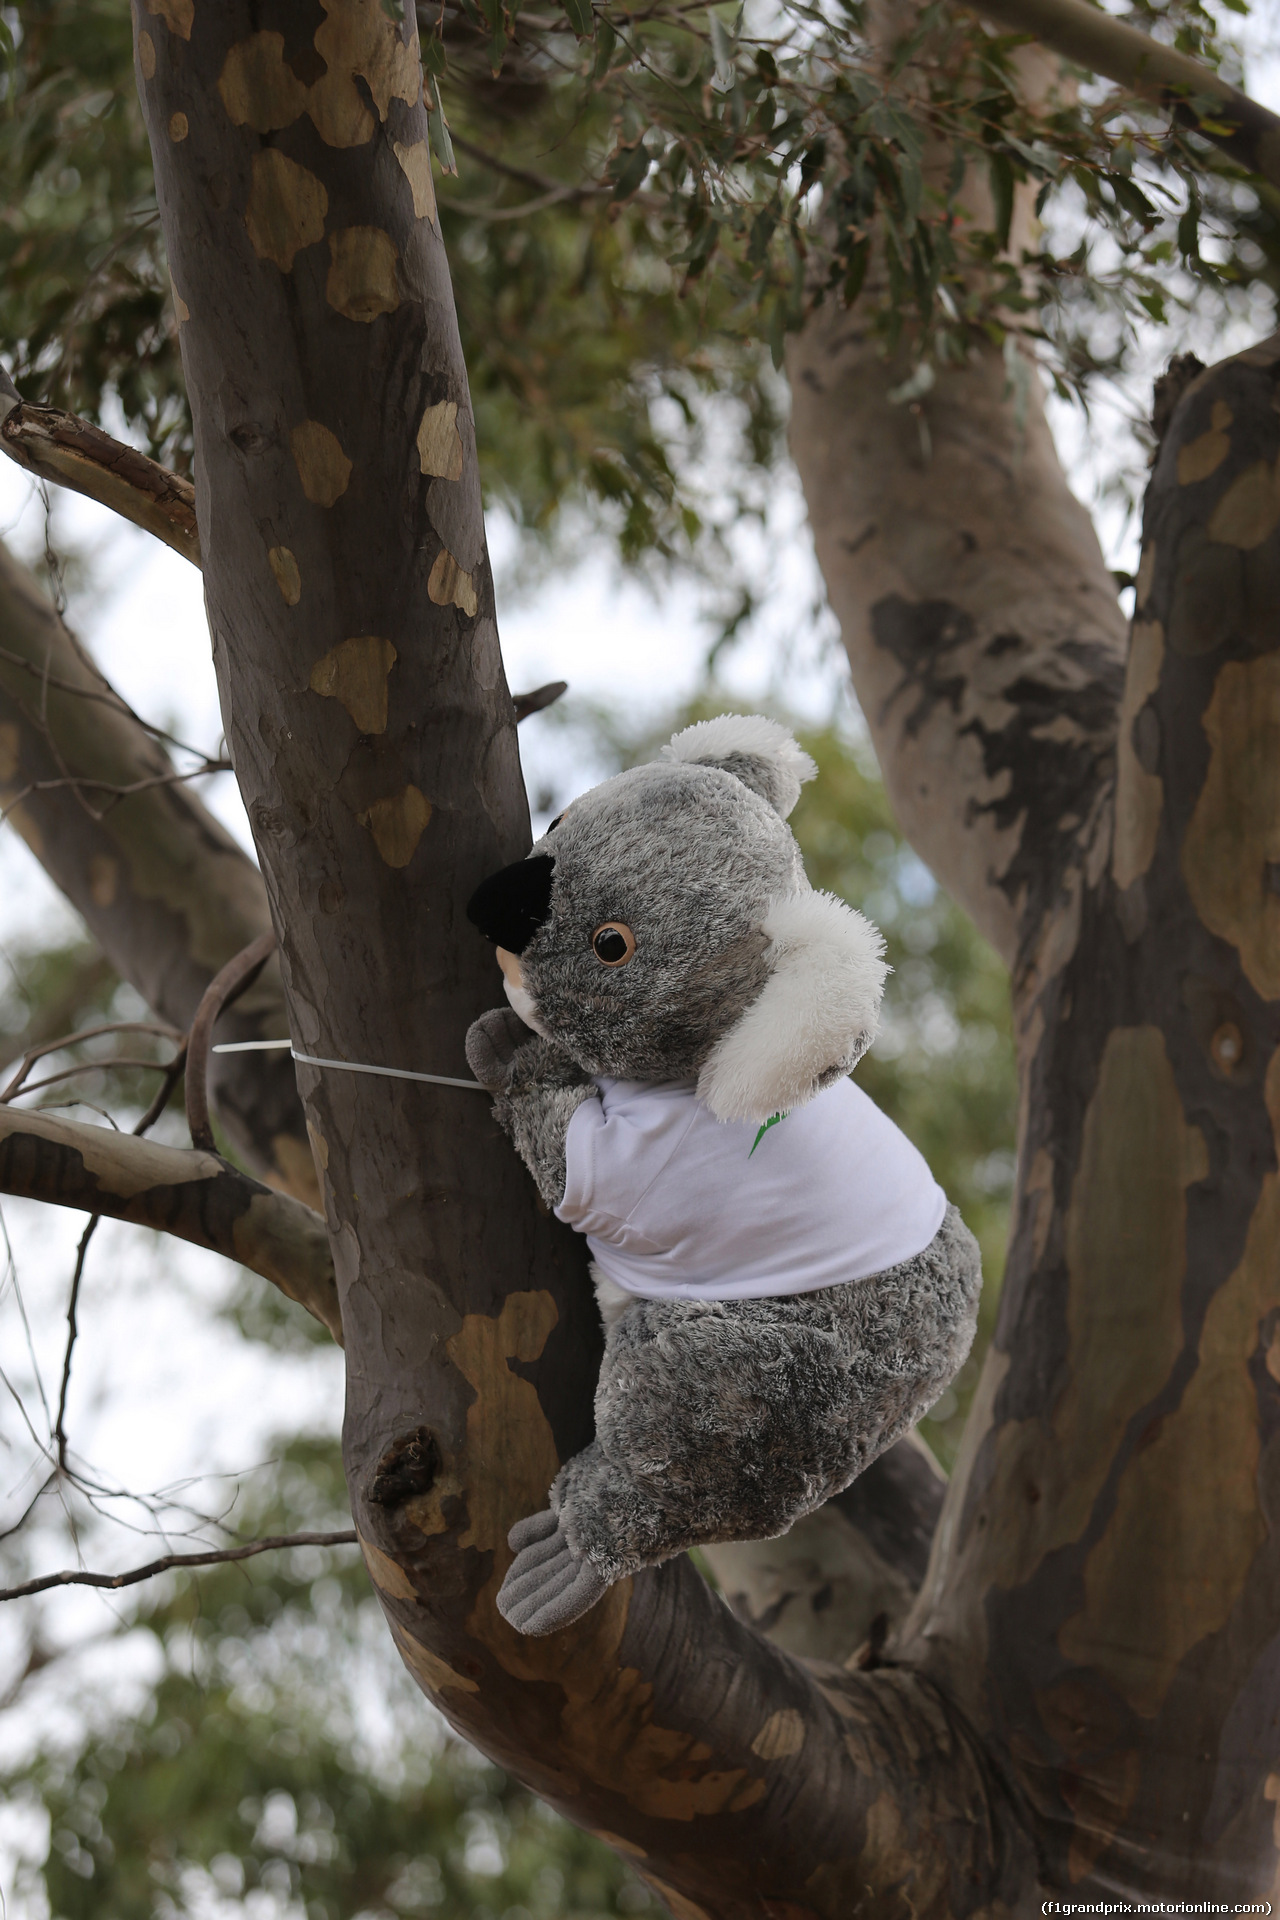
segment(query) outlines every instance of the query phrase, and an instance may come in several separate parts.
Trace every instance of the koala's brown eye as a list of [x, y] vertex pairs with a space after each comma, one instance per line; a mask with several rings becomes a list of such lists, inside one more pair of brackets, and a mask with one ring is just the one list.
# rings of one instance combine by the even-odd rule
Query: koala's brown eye
[[636, 941], [629, 927], [622, 923], [610, 922], [598, 927], [592, 937], [592, 948], [598, 959], [604, 964], [611, 967], [619, 967], [627, 963], [633, 956], [636, 950]]

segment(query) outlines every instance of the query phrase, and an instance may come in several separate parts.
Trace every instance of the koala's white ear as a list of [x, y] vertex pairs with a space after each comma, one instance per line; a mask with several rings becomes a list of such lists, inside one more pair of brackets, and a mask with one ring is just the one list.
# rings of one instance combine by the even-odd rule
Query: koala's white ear
[[676, 734], [660, 755], [668, 761], [714, 766], [732, 774], [767, 801], [785, 819], [799, 799], [801, 785], [816, 776], [816, 765], [785, 727], [762, 716], [723, 715], [691, 726]]
[[807, 891], [772, 902], [763, 929], [770, 942], [771, 973], [761, 993], [709, 1054], [699, 1077], [698, 1096], [718, 1119], [759, 1121], [802, 1105], [838, 1077], [850, 1071], [874, 1039], [886, 972], [883, 937], [873, 924], [831, 894]]

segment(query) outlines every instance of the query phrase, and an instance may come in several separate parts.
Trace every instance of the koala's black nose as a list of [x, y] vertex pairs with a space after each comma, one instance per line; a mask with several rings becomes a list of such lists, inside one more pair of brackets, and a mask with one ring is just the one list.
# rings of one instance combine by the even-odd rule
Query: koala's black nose
[[492, 942], [513, 954], [521, 954], [549, 915], [554, 857], [543, 854], [517, 862], [488, 877], [476, 890], [467, 906], [467, 916]]

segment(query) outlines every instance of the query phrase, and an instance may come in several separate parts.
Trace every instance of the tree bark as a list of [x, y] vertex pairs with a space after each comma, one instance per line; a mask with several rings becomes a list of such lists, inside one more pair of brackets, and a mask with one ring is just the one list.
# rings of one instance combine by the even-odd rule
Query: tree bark
[[[291, 1028], [308, 1052], [456, 1074], [468, 1021], [498, 997], [492, 958], [460, 914], [474, 883], [529, 844], [511, 713], [498, 656], [469, 403], [442, 247], [431, 211], [417, 53], [374, 0], [326, 0], [320, 24], [310, 7], [152, 1], [136, 19], [140, 89], [150, 132], [196, 432], [197, 509], [223, 711], [280, 938]], [[323, 1179], [349, 1355], [346, 1468], [369, 1567], [407, 1664], [458, 1727], [581, 1823], [603, 1832], [687, 1915], [846, 1914], [866, 1889], [905, 1884], [918, 1911], [945, 1912], [953, 1879], [1006, 1901], [1027, 1878], [1029, 1858], [988, 1764], [930, 1684], [908, 1674], [809, 1671], [737, 1623], [684, 1562], [620, 1586], [576, 1629], [547, 1641], [522, 1641], [495, 1612], [510, 1522], [541, 1504], [558, 1463], [587, 1439], [599, 1336], [579, 1242], [537, 1211], [531, 1187], [475, 1094], [303, 1069], [300, 1077]], [[395, 1506], [371, 1498], [380, 1463], [426, 1423], [440, 1456], [435, 1477]]]
[[1277, 631], [1280, 336], [1205, 373], [1185, 393], [1166, 432], [1146, 502], [1142, 567], [1103, 835], [1081, 839], [1077, 881], [1049, 909], [1038, 958], [1017, 983], [1025, 1085], [1017, 1218], [996, 1338], [944, 1516], [931, 1575], [901, 1646], [1002, 1747], [1054, 1886], [1090, 1893], [1243, 1900], [1276, 1895], [1275, 1771], [1270, 1726], [1280, 1681], [1280, 1584], [1276, 1542], [1280, 1201], [1280, 894], [1280, 649]]
[[[160, 1017], [185, 1030], [213, 974], [269, 926], [264, 888], [254, 864], [185, 784], [159, 743], [135, 720], [75, 641], [28, 573], [0, 546], [0, 808], [80, 915], [112, 964]], [[210, 1078], [218, 1112], [233, 1145], [273, 1183], [318, 1206], [318, 1187], [289, 1056], [253, 1054], [214, 1056]], [[217, 1026], [217, 1040], [277, 1038], [288, 1031], [279, 969], [274, 963]]]
[[1090, 520], [1068, 487], [1052, 444], [1033, 371], [1020, 420], [1003, 358], [993, 350], [943, 372], [914, 409], [888, 400], [895, 380], [863, 320], [828, 302], [819, 308], [787, 354], [792, 400], [791, 447], [804, 487], [820, 565], [895, 811], [909, 839], [1007, 962], [1023, 964], [1076, 860], [1079, 843], [1093, 834], [1114, 753], [1114, 729], [1122, 682], [1125, 622]]
[[0, 1105], [0, 1192], [146, 1225], [217, 1252], [262, 1275], [315, 1316], [341, 1345], [342, 1332], [332, 1260], [322, 1218], [291, 1196], [274, 1191], [234, 1169], [214, 1153], [173, 1148], [53, 1114]]

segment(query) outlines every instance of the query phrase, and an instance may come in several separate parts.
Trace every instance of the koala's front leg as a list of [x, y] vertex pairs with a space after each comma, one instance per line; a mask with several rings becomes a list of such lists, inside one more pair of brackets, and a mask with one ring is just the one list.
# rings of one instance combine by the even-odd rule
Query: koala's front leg
[[565, 1141], [572, 1116], [585, 1099], [600, 1097], [592, 1080], [557, 1043], [533, 1034], [510, 1008], [497, 1008], [481, 1016], [468, 1031], [465, 1052], [475, 1078], [494, 1095], [494, 1116], [512, 1141], [549, 1207], [554, 1208], [563, 1199], [566, 1185]]

